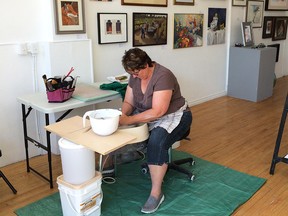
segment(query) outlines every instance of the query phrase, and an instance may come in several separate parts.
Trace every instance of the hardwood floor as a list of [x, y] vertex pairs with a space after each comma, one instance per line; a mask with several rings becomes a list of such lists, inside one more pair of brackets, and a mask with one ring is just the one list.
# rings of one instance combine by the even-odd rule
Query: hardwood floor
[[[249, 174], [267, 179], [267, 181], [261, 189], [255, 193], [253, 197], [235, 211], [233, 215], [253, 215], [269, 216], [273, 215], [282, 216], [287, 215], [286, 205], [288, 207], [288, 165], [281, 163], [277, 164], [274, 175], [270, 175], [269, 171], [282, 112], [288, 89], [288, 77], [284, 77], [277, 80], [272, 98], [256, 103], [224, 96], [192, 107], [193, 115], [193, 121], [190, 135], [191, 141], [182, 141], [181, 145], [179, 149], [190, 153], [203, 159], [220, 164], [239, 171]], [[27, 174], [25, 161], [17, 163], [1, 168], [2, 171], [18, 191], [17, 195], [14, 195], [10, 189], [1, 178], [0, 181], [0, 216], [6, 216], [15, 215], [13, 211], [32, 202], [42, 198], [57, 191], [56, 177], [62, 174], [60, 156], [53, 156], [53, 161], [54, 189], [50, 189], [48, 182], [44, 180], [32, 172]], [[40, 170], [48, 176], [48, 170], [46, 162], [47, 156], [38, 156], [30, 161]], [[283, 156], [288, 153], [288, 133], [285, 128], [279, 155]]]

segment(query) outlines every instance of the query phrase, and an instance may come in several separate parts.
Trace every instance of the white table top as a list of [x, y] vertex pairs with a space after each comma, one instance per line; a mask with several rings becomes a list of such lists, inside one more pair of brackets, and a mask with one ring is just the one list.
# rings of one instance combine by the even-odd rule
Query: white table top
[[[54, 113], [64, 111], [71, 109], [78, 108], [103, 102], [110, 100], [114, 100], [120, 98], [121, 98], [121, 96], [118, 92], [109, 90], [107, 90], [106, 92], [105, 90], [105, 95], [99, 95], [99, 98], [89, 101], [85, 102], [74, 98], [70, 98], [70, 99], [64, 102], [60, 103], [49, 103], [45, 92], [41, 92], [28, 95], [25, 95], [17, 98], [18, 102], [31, 107], [43, 113]], [[77, 85], [76, 88], [77, 90]]]

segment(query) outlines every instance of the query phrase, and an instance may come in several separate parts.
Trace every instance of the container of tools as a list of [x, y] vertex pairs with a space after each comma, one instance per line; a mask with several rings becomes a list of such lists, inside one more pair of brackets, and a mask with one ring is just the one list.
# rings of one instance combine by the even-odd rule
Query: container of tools
[[74, 69], [72, 67], [66, 76], [62, 77], [60, 76], [56, 76], [52, 78], [47, 79], [46, 75], [43, 75], [42, 77], [44, 81], [46, 87], [46, 91], [48, 100], [48, 102], [55, 103], [59, 103], [66, 101], [72, 97], [74, 91], [76, 86], [76, 82], [77, 78], [74, 79], [70, 74]]

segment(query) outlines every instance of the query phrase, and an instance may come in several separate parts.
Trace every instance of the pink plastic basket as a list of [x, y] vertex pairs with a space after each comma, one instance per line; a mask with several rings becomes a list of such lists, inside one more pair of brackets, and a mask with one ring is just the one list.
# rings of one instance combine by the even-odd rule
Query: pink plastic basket
[[75, 89], [75, 88], [66, 89], [62, 88], [59, 88], [59, 89], [52, 91], [46, 91], [48, 100], [50, 102], [62, 102], [66, 101], [71, 98]]

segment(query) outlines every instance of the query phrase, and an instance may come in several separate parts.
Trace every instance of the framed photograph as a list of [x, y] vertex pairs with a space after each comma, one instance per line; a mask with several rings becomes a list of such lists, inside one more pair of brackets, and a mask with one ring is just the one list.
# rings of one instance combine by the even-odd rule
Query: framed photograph
[[158, 45], [162, 45], [167, 44], [167, 24], [168, 14], [154, 13], [133, 13], [133, 46], [141, 46]]
[[287, 31], [287, 27], [288, 17], [275, 17], [274, 22], [274, 28], [272, 37], [272, 41], [280, 40], [284, 40], [286, 39]]
[[269, 16], [265, 16], [264, 19], [263, 23], [262, 38], [272, 38], [273, 31], [274, 17]]
[[194, 5], [195, 1], [193, 0], [174, 0], [174, 5]]
[[124, 43], [128, 41], [127, 32], [127, 13], [97, 13], [98, 29], [98, 43], [101, 44], [122, 43]]
[[261, 28], [262, 26], [263, 19], [264, 1], [255, 1], [249, 0], [247, 1], [246, 16], [246, 22], [251, 22], [253, 28]]
[[56, 0], [54, 1], [55, 5], [55, 18], [56, 30], [56, 34], [73, 34], [84, 33], [86, 32], [85, 27], [84, 6], [84, 1], [82, 0], [69, 0], [71, 1], [63, 0]]
[[277, 48], [276, 55], [276, 60], [274, 61], [278, 62], [279, 58], [280, 46], [281, 45], [277, 43], [277, 44], [266, 45], [268, 46], [266, 47], [273, 47]]
[[203, 46], [203, 22], [204, 14], [174, 14], [174, 37], [173, 48], [176, 49], [181, 48], [198, 47]]
[[247, 3], [247, 0], [232, 0], [232, 6], [238, 6], [245, 7]]
[[249, 46], [253, 46], [254, 44], [254, 43], [252, 24], [251, 22], [242, 22], [241, 25], [242, 37], [243, 41], [243, 45], [249, 47]]
[[288, 9], [288, 0], [266, 0], [265, 9], [265, 10], [270, 11], [287, 11]]
[[121, 4], [123, 5], [127, 5], [142, 6], [154, 6], [163, 7], [167, 7], [167, 1], [169, 0], [121, 0]]

